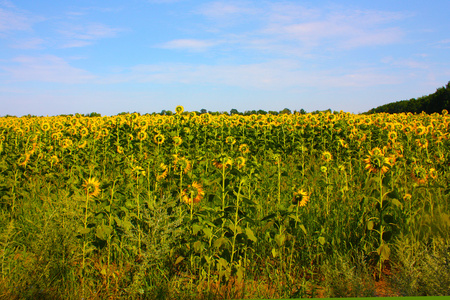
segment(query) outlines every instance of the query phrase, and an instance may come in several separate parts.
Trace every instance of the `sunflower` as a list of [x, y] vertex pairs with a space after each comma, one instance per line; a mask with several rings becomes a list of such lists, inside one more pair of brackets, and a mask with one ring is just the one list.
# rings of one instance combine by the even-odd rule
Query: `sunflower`
[[306, 206], [307, 202], [309, 201], [309, 197], [307, 193], [308, 192], [303, 191], [303, 189], [297, 190], [299, 191], [294, 192], [293, 201], [292, 199], [293, 204], [297, 204], [301, 207]]
[[80, 129], [79, 132], [81, 137], [84, 137], [88, 135], [89, 134], [89, 130], [85, 127], [84, 127]]
[[95, 196], [94, 197], [99, 195], [101, 190], [99, 181], [94, 177], [92, 178], [87, 179], [89, 180], [84, 180], [84, 182], [83, 186], [85, 190], [87, 195], [91, 196]]
[[398, 137], [397, 132], [393, 131], [390, 131], [388, 134], [388, 138], [393, 142], [395, 142], [397, 138]]
[[138, 131], [137, 138], [141, 141], [142, 141], [146, 139], [147, 137], [147, 133], [144, 131], [140, 131], [139, 133]]
[[437, 170], [433, 168], [432, 167], [429, 171], [429, 174], [432, 179], [436, 179], [438, 175]]
[[376, 173], [381, 172], [381, 175], [382, 174], [386, 173], [391, 165], [390, 162], [391, 162], [388, 158], [384, 156], [383, 151], [377, 147], [369, 151], [369, 155], [367, 155], [366, 159], [362, 159], [366, 164], [365, 169], [369, 170], [369, 172]]
[[419, 184], [423, 184], [427, 182], [428, 180], [428, 173], [426, 169], [423, 166], [419, 165], [415, 165], [411, 173], [412, 178]]
[[27, 154], [22, 155], [18, 160], [17, 162], [19, 166], [25, 167], [27, 164], [30, 158], [30, 154], [26, 153]]
[[86, 148], [84, 147], [87, 145], [87, 141], [85, 140], [83, 141], [78, 142], [78, 146], [76, 146], [80, 149]]
[[184, 107], [180, 105], [176, 106], [175, 110], [176, 114], [182, 114], [184, 111]]
[[332, 159], [332, 154], [330, 152], [326, 151], [325, 150], [322, 154], [321, 158], [327, 163], [331, 161]]
[[422, 139], [416, 139], [416, 143], [419, 147], [424, 149], [428, 148], [428, 140], [424, 138], [420, 138]]
[[64, 149], [66, 149], [72, 146], [73, 144], [72, 140], [67, 138], [61, 141], [61, 147]]
[[164, 143], [165, 139], [164, 135], [162, 134], [156, 134], [153, 139], [156, 144], [160, 145]]
[[242, 154], [246, 154], [250, 152], [249, 146], [246, 144], [242, 144], [239, 146], [239, 150]]
[[117, 146], [116, 151], [118, 152], [116, 153], [123, 154], [124, 152], [124, 148], [121, 146]]
[[187, 189], [183, 190], [182, 195], [182, 201], [186, 203], [186, 204], [199, 203], [205, 194], [202, 185], [196, 182], [194, 182], [190, 185], [189, 185]]
[[173, 139], [174, 145], [176, 146], [180, 146], [182, 142], [182, 138], [178, 136], [174, 136]]
[[236, 158], [235, 161], [237, 168], [240, 169], [244, 167], [246, 162], [245, 158], [241, 156], [240, 156]]
[[165, 178], [167, 178], [166, 177], [168, 173], [168, 166], [163, 163], [161, 163], [158, 168], [157, 171], [156, 180], [159, 181]]
[[41, 127], [42, 131], [47, 132], [49, 130], [50, 130], [51, 127], [49, 123], [47, 122], [45, 122], [41, 124]]
[[228, 136], [226, 139], [226, 143], [230, 145], [234, 145], [236, 142], [235, 138], [231, 136]]

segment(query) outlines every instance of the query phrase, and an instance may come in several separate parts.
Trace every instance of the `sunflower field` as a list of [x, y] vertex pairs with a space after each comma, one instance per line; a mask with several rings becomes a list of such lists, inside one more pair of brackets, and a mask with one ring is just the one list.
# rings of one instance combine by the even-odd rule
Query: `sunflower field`
[[450, 214], [449, 210], [450, 180], [450, 117], [445, 109], [441, 114], [385, 114], [359, 115], [344, 113], [257, 115], [195, 114], [178, 105], [173, 116], [132, 114], [98, 117], [75, 116], [0, 118], [0, 298], [13, 299], [190, 299], [349, 297], [380, 295], [378, 287], [382, 283], [391, 290], [391, 295], [450, 295]]

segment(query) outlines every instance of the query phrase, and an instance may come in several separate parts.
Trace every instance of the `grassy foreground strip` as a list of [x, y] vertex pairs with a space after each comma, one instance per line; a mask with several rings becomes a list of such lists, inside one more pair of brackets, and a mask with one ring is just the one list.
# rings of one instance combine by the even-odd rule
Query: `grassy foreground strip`
[[174, 116], [131, 114], [107, 117], [87, 117], [79, 116], [0, 118], [0, 299], [219, 299], [414, 296], [450, 296], [450, 217], [449, 213], [450, 181], [450, 117], [445, 109], [441, 114], [388, 114], [356, 115], [342, 112], [338, 113], [262, 115], [220, 115], [188, 113], [179, 105]]

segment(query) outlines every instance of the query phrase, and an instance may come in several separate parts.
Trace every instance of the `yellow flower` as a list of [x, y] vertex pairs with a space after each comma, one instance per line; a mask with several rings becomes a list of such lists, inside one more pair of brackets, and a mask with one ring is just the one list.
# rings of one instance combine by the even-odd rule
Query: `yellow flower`
[[50, 130], [51, 127], [49, 123], [47, 122], [45, 122], [41, 124], [41, 127], [42, 131], [47, 132], [49, 130]]
[[173, 137], [173, 141], [175, 146], [180, 146], [182, 142], [182, 138], [178, 136], [174, 136], [176, 137]]
[[226, 139], [226, 143], [232, 145], [236, 143], [236, 141], [234, 137], [230, 136], [229, 135]]
[[92, 178], [87, 179], [89, 180], [84, 180], [84, 182], [83, 186], [87, 195], [91, 196], [95, 196], [94, 197], [99, 195], [101, 190], [99, 181], [94, 177]]
[[239, 146], [239, 150], [242, 154], [246, 154], [250, 152], [249, 146], [246, 144], [242, 144]]
[[308, 192], [303, 191], [303, 189], [301, 189], [295, 192], [294, 191], [293, 204], [297, 204], [301, 207], [306, 206], [307, 202], [309, 201], [309, 197], [307, 193]]
[[163, 144], [165, 140], [165, 138], [163, 134], [156, 134], [154, 137], [154, 142], [159, 145]]
[[410, 201], [412, 197], [412, 195], [408, 193], [404, 195], [403, 200], [406, 201]]
[[427, 182], [428, 180], [428, 173], [424, 167], [420, 165], [415, 165], [411, 173], [412, 178], [419, 184], [423, 184]]
[[177, 114], [182, 114], [184, 111], [184, 107], [180, 105], [178, 105], [178, 107], [177, 105], [175, 109], [176, 113]]
[[391, 165], [391, 161], [386, 157], [384, 157], [383, 152], [380, 148], [377, 147], [369, 151], [369, 155], [364, 159], [363, 160], [366, 164], [365, 169], [370, 171], [368, 172], [376, 173], [381, 172], [381, 175], [382, 174], [386, 173]]
[[62, 148], [66, 149], [72, 146], [73, 143], [71, 139], [65, 138], [67, 139], [62, 140], [61, 144]]
[[235, 161], [236, 165], [238, 168], [239, 169], [243, 168], [245, 165], [246, 161], [244, 157], [240, 156], [236, 158]]
[[203, 189], [202, 185], [196, 182], [193, 182], [191, 186], [190, 184], [187, 189], [183, 190], [182, 195], [182, 201], [186, 203], [186, 204], [199, 203], [205, 194], [203, 190]]
[[395, 141], [397, 138], [397, 133], [394, 131], [390, 131], [388, 134], [388, 138], [393, 142], [395, 142]]
[[156, 180], [159, 181], [165, 178], [166, 178], [168, 171], [168, 166], [163, 163], [161, 163], [157, 171]]
[[23, 155], [22, 155], [18, 160], [17, 162], [19, 166], [25, 167], [27, 164], [29, 160], [30, 156], [31, 155], [27, 153]]
[[433, 168], [432, 167], [429, 171], [429, 174], [432, 179], [436, 179], [438, 175], [437, 170]]
[[326, 151], [322, 153], [322, 158], [321, 156], [322, 160], [324, 160], [326, 162], [330, 162], [332, 159], [332, 154], [330, 152]]
[[141, 131], [137, 134], [137, 138], [141, 141], [145, 140], [147, 137], [147, 133], [145, 131]]

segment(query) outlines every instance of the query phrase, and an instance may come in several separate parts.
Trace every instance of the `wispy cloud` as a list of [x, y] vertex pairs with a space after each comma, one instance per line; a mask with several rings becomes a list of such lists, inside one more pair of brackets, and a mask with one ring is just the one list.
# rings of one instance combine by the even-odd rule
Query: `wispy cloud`
[[124, 82], [164, 84], [222, 85], [245, 88], [255, 88], [265, 90], [280, 90], [288, 88], [311, 87], [319, 88], [324, 86], [339, 87], [359, 87], [395, 84], [404, 79], [393, 75], [384, 74], [383, 70], [373, 68], [343, 69], [334, 69], [311, 72], [296, 60], [273, 60], [263, 63], [227, 65], [185, 64], [165, 63], [149, 65], [138, 65], [130, 68], [125, 72], [105, 77], [99, 81], [110, 84]]
[[40, 49], [44, 48], [43, 45], [45, 42], [45, 40], [40, 38], [34, 37], [36, 38], [30, 38], [26, 39], [18, 40], [12, 43], [11, 46], [12, 48], [21, 49]]
[[0, 64], [0, 69], [4, 71], [5, 81], [24, 81], [43, 82], [66, 83], [70, 84], [85, 83], [90, 82], [97, 77], [87, 71], [71, 66], [68, 62], [61, 58], [53, 55], [44, 55], [42, 56], [19, 56], [15, 58], [9, 63], [4, 63]]
[[200, 51], [204, 51], [211, 47], [218, 45], [221, 42], [217, 41], [202, 40], [196, 39], [177, 39], [161, 44], [157, 46], [164, 49], [175, 49], [188, 50], [197, 52]]
[[36, 16], [31, 14], [24, 11], [21, 11], [15, 8], [12, 4], [7, 4], [10, 2], [0, 3], [0, 34], [13, 31], [24, 31], [31, 30], [33, 24], [40, 21], [45, 19], [42, 17]]
[[95, 41], [101, 39], [114, 37], [120, 32], [124, 29], [110, 27], [104, 24], [98, 23], [89, 23], [91, 24], [75, 25], [65, 25], [64, 29], [59, 30], [59, 33], [66, 37], [67, 41], [61, 48], [78, 47], [86, 46], [91, 44]]

